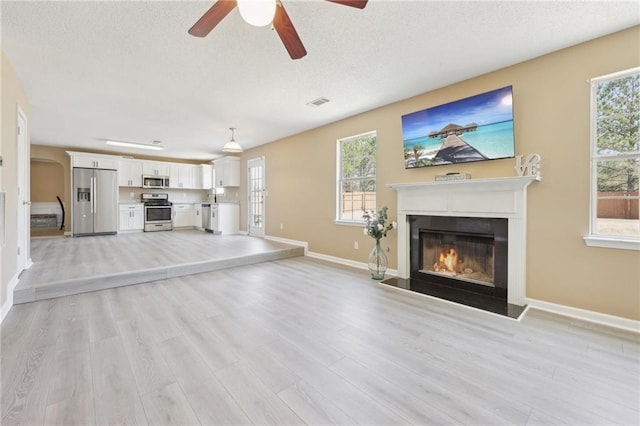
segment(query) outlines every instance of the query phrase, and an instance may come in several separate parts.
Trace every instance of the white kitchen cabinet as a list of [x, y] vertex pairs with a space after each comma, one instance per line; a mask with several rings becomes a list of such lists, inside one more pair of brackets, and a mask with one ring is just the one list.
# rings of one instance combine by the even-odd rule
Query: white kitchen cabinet
[[170, 163], [166, 162], [150, 161], [144, 160], [142, 163], [143, 171], [143, 175], [154, 176], [170, 176]]
[[215, 185], [217, 187], [236, 187], [240, 186], [240, 157], [229, 157], [222, 157], [213, 161], [214, 165], [216, 178]]
[[121, 204], [119, 207], [119, 232], [138, 231], [142, 231], [144, 227], [144, 208], [142, 204]]
[[67, 151], [67, 153], [71, 158], [71, 163], [72, 167], [117, 170], [120, 157], [107, 155], [86, 153]]
[[135, 187], [139, 188], [142, 187], [142, 161], [133, 159], [120, 159], [118, 167], [118, 181], [120, 187]]
[[196, 229], [201, 230], [203, 230], [202, 209], [202, 205], [200, 204], [195, 204], [193, 207], [194, 216], [193, 217], [193, 225]]
[[214, 233], [223, 235], [234, 234], [239, 234], [239, 205], [235, 203], [216, 203], [211, 205], [211, 226]]
[[198, 189], [205, 189], [205, 190], [213, 188], [213, 166], [204, 164], [199, 166], [198, 165], [198, 170], [197, 177], [200, 184]]
[[195, 171], [197, 166], [188, 164], [170, 163], [170, 183], [168, 187], [178, 189], [198, 189], [195, 180]]
[[177, 204], [173, 203], [173, 227], [176, 228], [193, 227], [193, 219], [194, 215], [193, 204]]

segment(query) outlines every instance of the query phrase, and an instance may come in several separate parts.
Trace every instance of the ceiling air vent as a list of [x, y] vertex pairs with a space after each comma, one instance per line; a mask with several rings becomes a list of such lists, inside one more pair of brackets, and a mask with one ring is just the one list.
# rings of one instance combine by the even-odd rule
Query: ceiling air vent
[[319, 98], [307, 103], [306, 105], [314, 108], [318, 107], [326, 103], [330, 102], [330, 100], [324, 97], [321, 97]]

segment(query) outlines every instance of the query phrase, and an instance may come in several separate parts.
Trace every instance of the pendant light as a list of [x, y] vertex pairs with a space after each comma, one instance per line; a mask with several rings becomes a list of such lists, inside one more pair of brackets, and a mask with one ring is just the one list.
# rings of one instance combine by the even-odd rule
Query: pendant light
[[223, 152], [232, 153], [239, 153], [243, 152], [243, 150], [241, 146], [234, 140], [234, 134], [235, 128], [232, 127], [228, 129], [232, 130], [231, 131], [231, 139], [224, 145], [222, 150]]

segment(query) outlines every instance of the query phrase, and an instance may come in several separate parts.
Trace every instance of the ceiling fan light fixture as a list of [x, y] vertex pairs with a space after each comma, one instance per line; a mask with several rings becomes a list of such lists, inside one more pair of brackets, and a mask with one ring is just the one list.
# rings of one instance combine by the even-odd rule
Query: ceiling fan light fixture
[[253, 26], [262, 27], [271, 24], [274, 18], [276, 9], [276, 0], [237, 0], [237, 4], [240, 14], [245, 22]]
[[236, 142], [234, 138], [234, 134], [235, 128], [229, 128], [231, 131], [231, 138], [223, 147], [222, 151], [228, 153], [242, 153], [243, 149], [240, 145], [240, 144]]

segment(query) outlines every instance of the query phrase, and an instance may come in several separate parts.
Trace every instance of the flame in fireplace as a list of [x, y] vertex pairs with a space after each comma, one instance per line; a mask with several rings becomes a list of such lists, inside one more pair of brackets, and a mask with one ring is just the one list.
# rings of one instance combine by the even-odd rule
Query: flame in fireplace
[[454, 275], [461, 273], [471, 273], [472, 271], [464, 266], [464, 259], [458, 255], [457, 251], [452, 247], [445, 247], [440, 251], [439, 260], [434, 264], [433, 269], [435, 272], [446, 273]]

